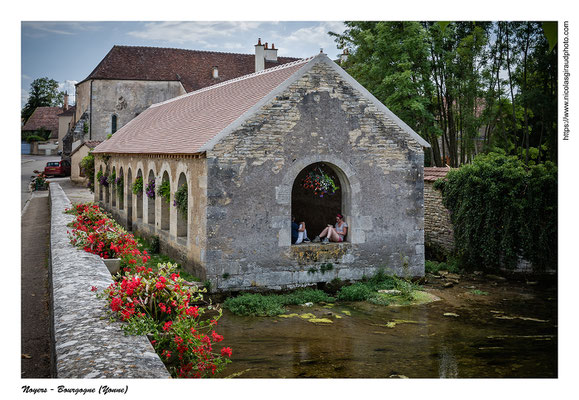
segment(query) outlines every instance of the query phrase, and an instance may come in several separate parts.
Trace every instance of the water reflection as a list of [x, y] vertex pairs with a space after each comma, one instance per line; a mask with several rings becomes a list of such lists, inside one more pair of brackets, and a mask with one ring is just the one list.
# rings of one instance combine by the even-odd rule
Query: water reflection
[[[500, 304], [475, 304], [455, 310], [443, 301], [420, 306], [391, 308], [364, 303], [338, 305], [330, 309], [321, 307], [291, 307], [288, 313], [313, 313], [319, 318], [329, 318], [333, 323], [314, 323], [298, 316], [290, 318], [264, 318], [235, 316], [225, 311], [220, 323], [220, 331], [225, 337], [225, 344], [234, 350], [233, 361], [221, 376], [235, 376], [243, 378], [376, 378], [399, 377], [422, 378], [531, 377], [557, 377], [556, 303], [536, 304], [526, 302], [504, 302]], [[533, 309], [533, 316], [549, 322], [518, 319], [500, 319], [492, 312], [498, 305], [505, 314], [520, 315]]]

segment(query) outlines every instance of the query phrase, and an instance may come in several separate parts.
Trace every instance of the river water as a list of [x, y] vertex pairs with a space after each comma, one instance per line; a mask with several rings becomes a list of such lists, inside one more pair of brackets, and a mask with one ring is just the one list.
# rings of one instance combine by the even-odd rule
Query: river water
[[[386, 378], [390, 377], [427, 378], [557, 378], [557, 299], [556, 286], [543, 287], [532, 282], [487, 282], [473, 278], [447, 290], [438, 285], [427, 285], [425, 289], [441, 299], [425, 305], [389, 307], [365, 303], [337, 303], [333, 305], [290, 306], [286, 315], [298, 314], [290, 317], [245, 317], [233, 315], [226, 310], [219, 323], [219, 333], [225, 336], [224, 345], [233, 348], [232, 363], [222, 372], [221, 377], [256, 378]], [[332, 322], [312, 323], [306, 313]]]

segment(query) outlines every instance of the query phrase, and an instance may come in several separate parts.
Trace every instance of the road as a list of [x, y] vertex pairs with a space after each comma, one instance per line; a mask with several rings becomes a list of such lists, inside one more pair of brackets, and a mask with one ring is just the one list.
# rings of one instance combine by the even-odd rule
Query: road
[[60, 156], [25, 155], [21, 155], [21, 210], [23, 210], [27, 201], [31, 198], [31, 194], [29, 191], [29, 184], [31, 180], [31, 176], [36, 175], [32, 172], [35, 170], [43, 170], [48, 161], [60, 161]]

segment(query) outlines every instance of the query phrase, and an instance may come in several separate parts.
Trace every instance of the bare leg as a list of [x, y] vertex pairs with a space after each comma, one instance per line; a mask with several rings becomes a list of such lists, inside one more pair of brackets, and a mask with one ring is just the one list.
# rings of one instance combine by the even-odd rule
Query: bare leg
[[329, 228], [330, 230], [328, 234], [329, 241], [330, 240], [334, 242], [338, 242], [339, 240], [339, 236], [334, 228]]
[[325, 237], [328, 233], [328, 230], [332, 228], [330, 227], [326, 227], [319, 235], [320, 239], [321, 238]]

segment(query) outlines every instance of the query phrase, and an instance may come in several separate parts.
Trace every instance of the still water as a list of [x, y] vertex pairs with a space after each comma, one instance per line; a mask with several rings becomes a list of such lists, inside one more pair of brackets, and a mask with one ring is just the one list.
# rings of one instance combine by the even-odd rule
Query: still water
[[[497, 378], [502, 377], [557, 378], [557, 301], [555, 288], [542, 288], [527, 284], [467, 282], [449, 290], [428, 289], [442, 299], [431, 303], [418, 306], [385, 307], [366, 303], [338, 303], [331, 306], [315, 305], [311, 307], [289, 306], [287, 314], [296, 313], [294, 317], [243, 317], [233, 315], [226, 310], [219, 324], [219, 332], [225, 336], [224, 345], [233, 348], [233, 361], [220, 376], [225, 377], [252, 378], [378, 378], [398, 377], [419, 378]], [[331, 323], [313, 323], [299, 316], [307, 313], [332, 321]]]

